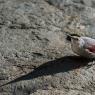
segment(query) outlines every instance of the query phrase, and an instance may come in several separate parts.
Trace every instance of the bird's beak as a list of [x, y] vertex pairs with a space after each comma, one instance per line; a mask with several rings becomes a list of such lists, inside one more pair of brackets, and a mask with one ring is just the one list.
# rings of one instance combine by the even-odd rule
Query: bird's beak
[[74, 39], [74, 37], [69, 34], [67, 36], [70, 38]]
[[69, 41], [71, 41], [72, 37], [70, 34], [67, 34], [67, 38], [65, 38]]

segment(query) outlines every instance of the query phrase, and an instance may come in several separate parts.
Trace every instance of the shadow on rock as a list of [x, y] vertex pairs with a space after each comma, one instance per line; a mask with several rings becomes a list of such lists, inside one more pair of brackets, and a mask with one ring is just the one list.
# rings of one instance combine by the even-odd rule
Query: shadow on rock
[[24, 80], [29, 80], [42, 76], [50, 75], [62, 72], [66, 72], [76, 69], [89, 65], [87, 64], [92, 61], [94, 60], [87, 59], [77, 56], [66, 56], [52, 61], [50, 61], [41, 65], [35, 69], [31, 72], [27, 74], [17, 78], [11, 81], [0, 86], [0, 87], [13, 83], [18, 82]]

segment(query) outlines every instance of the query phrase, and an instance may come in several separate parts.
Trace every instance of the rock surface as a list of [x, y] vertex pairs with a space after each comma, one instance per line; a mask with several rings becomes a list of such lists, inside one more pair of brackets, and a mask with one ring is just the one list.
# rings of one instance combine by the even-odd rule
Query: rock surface
[[70, 47], [70, 43], [66, 40], [66, 34], [69, 33], [75, 33], [81, 35], [89, 36], [93, 38], [95, 38], [95, 8], [94, 3], [95, 5], [95, 0], [0, 0], [0, 85], [6, 84], [8, 82], [10, 83], [8, 84], [0, 87], [0, 95], [95, 95], [95, 66], [93, 65], [90, 66], [89, 64], [95, 63], [94, 61], [89, 60], [79, 57], [73, 53]]

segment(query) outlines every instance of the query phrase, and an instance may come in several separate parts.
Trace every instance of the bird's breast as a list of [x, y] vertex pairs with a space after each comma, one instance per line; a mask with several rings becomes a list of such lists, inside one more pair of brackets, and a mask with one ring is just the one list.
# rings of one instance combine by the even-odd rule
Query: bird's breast
[[80, 54], [79, 53], [80, 48], [78, 43], [72, 41], [71, 43], [71, 47], [74, 53]]

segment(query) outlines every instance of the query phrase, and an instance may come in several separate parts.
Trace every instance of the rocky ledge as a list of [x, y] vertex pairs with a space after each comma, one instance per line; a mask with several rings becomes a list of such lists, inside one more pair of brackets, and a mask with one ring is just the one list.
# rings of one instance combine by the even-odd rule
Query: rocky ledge
[[95, 64], [94, 66], [95, 61], [85, 59], [78, 56], [73, 53], [71, 49], [70, 44], [66, 39], [66, 35], [69, 33], [74, 33], [95, 38], [95, 0], [0, 0], [0, 85], [4, 85], [0, 87], [0, 95], [95, 95]]

